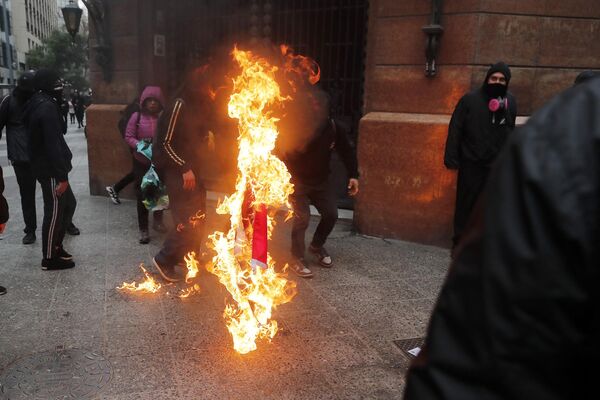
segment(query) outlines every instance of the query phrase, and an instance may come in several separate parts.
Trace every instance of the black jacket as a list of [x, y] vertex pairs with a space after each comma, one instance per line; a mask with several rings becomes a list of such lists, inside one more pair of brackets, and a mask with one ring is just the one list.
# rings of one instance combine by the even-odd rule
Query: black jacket
[[7, 151], [9, 160], [13, 163], [25, 163], [29, 162], [28, 145], [28, 139], [26, 130], [22, 120], [22, 113], [23, 106], [14, 94], [5, 96], [1, 101], [0, 106], [0, 139], [2, 129], [6, 128]]
[[344, 130], [338, 123], [331, 119], [320, 132], [302, 151], [289, 154], [282, 158], [292, 176], [292, 181], [307, 184], [317, 184], [326, 180], [329, 176], [331, 155], [335, 149], [338, 153], [346, 168], [350, 178], [358, 178], [357, 158]]
[[38, 92], [26, 103], [23, 114], [29, 140], [29, 154], [33, 175], [39, 178], [54, 178], [59, 182], [68, 180], [68, 174], [72, 168], [72, 154], [64, 138], [66, 127], [56, 100], [44, 92]]
[[3, 197], [4, 188], [4, 184], [2, 167], [0, 165], [0, 224], [3, 224], [7, 222], [9, 218], [9, 210], [7, 202], [4, 196]]
[[191, 169], [197, 177], [201, 169], [203, 154], [205, 154], [208, 130], [202, 118], [182, 99], [178, 97], [161, 116], [159, 120], [156, 133], [153, 139], [153, 149], [152, 162], [160, 170], [173, 170], [183, 173]]
[[430, 320], [425, 347], [408, 371], [405, 399], [518, 400], [595, 399], [600, 366], [600, 115], [600, 80], [592, 80], [560, 95], [532, 116], [528, 123], [509, 139], [490, 176], [487, 188], [464, 235]]
[[517, 113], [517, 105], [514, 96], [508, 91], [507, 95], [509, 108], [493, 113], [488, 108], [489, 98], [482, 87], [468, 93], [461, 98], [454, 111], [449, 126], [445, 152], [444, 163], [447, 168], [455, 169], [460, 168], [462, 161], [485, 166], [491, 165], [504, 144], [510, 132], [514, 129]]

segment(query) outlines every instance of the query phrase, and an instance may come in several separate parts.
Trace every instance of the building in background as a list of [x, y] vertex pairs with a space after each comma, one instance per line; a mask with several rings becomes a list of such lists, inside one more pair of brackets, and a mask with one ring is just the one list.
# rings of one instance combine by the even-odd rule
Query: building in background
[[[9, 89], [10, 85], [13, 85], [17, 76], [15, 71], [18, 66], [15, 43], [14, 31], [12, 21], [12, 9], [10, 0], [4, 1], [0, 0], [0, 40], [1, 44], [0, 55], [0, 94], [4, 95]], [[6, 13], [5, 15], [4, 3], [6, 3]], [[12, 54], [12, 58], [8, 56]], [[12, 66], [10, 63], [12, 60]], [[11, 69], [13, 70], [11, 74]]]

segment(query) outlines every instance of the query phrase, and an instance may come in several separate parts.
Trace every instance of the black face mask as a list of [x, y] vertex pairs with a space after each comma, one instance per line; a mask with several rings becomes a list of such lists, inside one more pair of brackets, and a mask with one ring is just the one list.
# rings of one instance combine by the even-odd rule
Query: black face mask
[[491, 98], [505, 97], [507, 90], [507, 86], [502, 84], [497, 83], [491, 84], [490, 85], [489, 83], [485, 85], [485, 90], [487, 95]]

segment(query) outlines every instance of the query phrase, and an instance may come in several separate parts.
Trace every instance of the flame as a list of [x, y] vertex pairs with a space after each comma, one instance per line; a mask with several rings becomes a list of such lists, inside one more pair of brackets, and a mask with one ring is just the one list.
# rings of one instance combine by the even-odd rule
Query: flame
[[[212, 263], [206, 267], [211, 273], [215, 274], [231, 295], [234, 303], [227, 305], [224, 314], [228, 329], [232, 336], [235, 351], [244, 354], [256, 349], [256, 339], [272, 339], [278, 330], [276, 321], [271, 319], [273, 307], [290, 301], [295, 294], [295, 283], [275, 271], [275, 263], [268, 254], [265, 268], [252, 268], [250, 261], [252, 253], [251, 249], [252, 227], [242, 215], [244, 202], [250, 200], [250, 208], [254, 210], [289, 206], [288, 197], [293, 191], [289, 173], [283, 162], [272, 154], [278, 134], [273, 108], [287, 99], [281, 96], [280, 89], [275, 79], [277, 67], [248, 51], [239, 51], [236, 46], [231, 54], [242, 71], [233, 81], [233, 91], [228, 104], [228, 113], [230, 117], [238, 120], [238, 173], [235, 192], [223, 200], [217, 207], [217, 213], [230, 215], [230, 228], [227, 233], [218, 231], [209, 236], [210, 244], [216, 252]], [[272, 216], [267, 215], [267, 238], [271, 237], [275, 222]]]
[[198, 284], [194, 284], [194, 285], [185, 289], [181, 290], [178, 296], [180, 298], [186, 298], [190, 296], [195, 293], [200, 293], [200, 287]]
[[188, 272], [186, 274], [185, 282], [188, 283], [198, 275], [199, 270], [198, 266], [199, 262], [197, 261], [195, 252], [191, 251], [193, 252], [188, 253], [184, 258]]
[[[294, 73], [300, 76], [304, 76], [311, 85], [315, 85], [320, 79], [320, 68], [317, 62], [309, 57], [294, 54], [293, 50], [289, 45], [281, 44], [280, 47], [281, 53], [285, 58], [284, 71]], [[291, 79], [290, 83], [294, 89], [295, 85]]]
[[122, 286], [117, 287], [117, 289], [124, 290], [134, 291], [138, 291], [150, 293], [155, 293], [161, 288], [161, 284], [156, 281], [147, 271], [141, 263], [139, 266], [143, 272], [146, 278], [144, 282], [138, 284], [134, 281], [130, 283], [123, 282]]

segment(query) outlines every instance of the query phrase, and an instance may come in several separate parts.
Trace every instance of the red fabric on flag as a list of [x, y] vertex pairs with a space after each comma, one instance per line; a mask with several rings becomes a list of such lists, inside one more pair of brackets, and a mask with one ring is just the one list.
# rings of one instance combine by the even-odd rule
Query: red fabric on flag
[[267, 208], [263, 203], [255, 207], [254, 214], [252, 246], [252, 260], [251, 264], [253, 267], [259, 266], [262, 268], [267, 268], [267, 252], [268, 248], [267, 241]]

